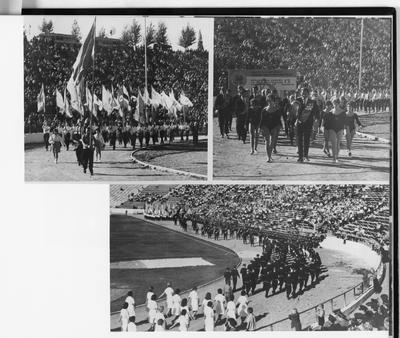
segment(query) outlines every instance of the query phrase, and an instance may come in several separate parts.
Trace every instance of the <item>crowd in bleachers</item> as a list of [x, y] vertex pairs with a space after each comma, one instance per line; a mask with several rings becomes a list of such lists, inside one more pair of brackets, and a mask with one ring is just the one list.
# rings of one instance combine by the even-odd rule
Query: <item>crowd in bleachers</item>
[[[339, 90], [352, 90], [358, 88], [361, 26], [361, 18], [291, 17], [287, 18], [278, 17], [274, 18], [216, 18], [215, 25], [215, 43], [214, 94], [218, 94], [218, 86], [227, 84], [227, 69], [270, 69], [287, 68], [296, 70], [304, 81], [310, 83], [313, 88], [326, 89], [333, 88]], [[363, 18], [363, 25], [362, 92], [369, 92], [374, 89], [385, 91], [391, 87], [391, 18]]]
[[[352, 240], [356, 234], [359, 240], [369, 244], [373, 241], [373, 248], [381, 253], [383, 258], [389, 249], [389, 194], [388, 187], [380, 185], [370, 186], [355, 185], [285, 186], [219, 185], [215, 186], [195, 185], [183, 185], [172, 189], [161, 199], [147, 197], [146, 216], [158, 219], [171, 219], [186, 232], [190, 226], [194, 233], [210, 239], [223, 240], [236, 239], [252, 246], [262, 246], [263, 250], [262, 255], [257, 255], [248, 266], [243, 266], [239, 272], [227, 269], [227, 277], [236, 274], [242, 278], [242, 296], [246, 297], [260, 291], [265, 292], [265, 297], [285, 290], [287, 298], [295, 297], [307, 291], [307, 283], [313, 284], [318, 283], [324, 268], [318, 254], [315, 250], [328, 232], [342, 238]], [[365, 312], [361, 320], [360, 314], [356, 314], [354, 319], [343, 321], [339, 314], [321, 315], [325, 318], [315, 330], [367, 330], [369, 323], [376, 329], [384, 329], [383, 323], [387, 314], [381, 305], [372, 312]], [[244, 327], [246, 314], [242, 319], [243, 325], [233, 326], [238, 330]], [[176, 204], [168, 204], [168, 198], [173, 198]], [[232, 280], [232, 289], [235, 290], [237, 281]], [[301, 323], [294, 326], [301, 329]], [[368, 315], [379, 319], [373, 320]]]
[[[203, 50], [174, 51], [169, 45], [157, 45], [147, 48], [148, 82], [157, 92], [165, 91], [167, 95], [172, 91], [178, 96], [184, 92], [194, 105], [186, 111], [170, 114], [160, 107], [156, 109], [156, 116], [149, 122], [141, 128], [169, 129], [168, 139], [176, 137], [205, 132], [207, 127], [208, 52]], [[34, 37], [29, 41], [24, 37], [24, 62], [25, 132], [41, 132], [44, 116], [48, 123], [59, 126], [65, 124], [71, 126], [82, 124], [90, 113], [86, 110], [84, 116], [73, 110], [73, 118], [68, 118], [64, 115], [58, 113], [55, 91], [63, 93], [72, 71], [72, 66], [78, 53], [80, 46], [79, 42], [73, 43], [60, 42], [47, 35], [42, 34]], [[138, 87], [143, 93], [144, 83], [144, 46], [138, 46], [134, 49], [121, 42], [111, 45], [97, 43], [96, 52], [94, 86], [96, 95], [101, 101], [103, 84], [110, 91], [112, 86], [116, 91], [119, 86], [124, 85], [129, 93], [129, 100], [138, 95]], [[132, 100], [130, 104], [132, 110], [121, 116], [120, 112], [116, 110], [110, 114], [101, 110], [94, 119], [97, 126], [126, 128], [126, 124], [136, 126], [132, 120], [135, 113], [136, 105]], [[43, 83], [44, 85], [46, 103], [45, 114], [37, 114], [37, 96]], [[88, 88], [92, 88], [91, 76], [87, 78]], [[159, 138], [168, 136], [158, 132]], [[151, 109], [149, 104], [146, 109]]]

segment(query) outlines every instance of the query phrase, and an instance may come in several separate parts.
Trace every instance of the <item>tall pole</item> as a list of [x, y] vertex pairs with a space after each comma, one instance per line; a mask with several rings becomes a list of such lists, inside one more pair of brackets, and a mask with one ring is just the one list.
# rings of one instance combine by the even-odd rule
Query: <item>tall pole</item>
[[360, 42], [360, 51], [359, 68], [359, 82], [358, 86], [359, 92], [361, 91], [362, 75], [362, 58], [363, 40], [363, 32], [364, 28], [363, 21], [363, 17], [361, 20], [361, 25]]
[[146, 21], [146, 17], [144, 17], [145, 23], [145, 30], [144, 39], [145, 55], [145, 88], [147, 89], [147, 57], [147, 30]]
[[89, 147], [91, 150], [92, 146], [92, 120], [94, 109], [94, 97], [95, 93], [94, 92], [95, 72], [95, 49], [96, 29], [96, 15], [94, 21], [94, 26], [93, 35], [94, 33], [93, 40], [93, 53], [92, 58], [93, 62], [92, 67], [92, 110], [90, 113], [90, 130], [89, 137], [90, 135]]

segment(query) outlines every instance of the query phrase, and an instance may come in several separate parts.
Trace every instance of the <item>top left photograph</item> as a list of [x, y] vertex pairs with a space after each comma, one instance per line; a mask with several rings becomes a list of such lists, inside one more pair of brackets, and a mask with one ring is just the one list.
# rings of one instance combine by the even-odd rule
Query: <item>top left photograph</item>
[[207, 180], [208, 96], [209, 53], [213, 45], [213, 19], [188, 17], [130, 16], [25, 16], [23, 33], [24, 55], [24, 110], [25, 182], [55, 182], [66, 181], [97, 182], [203, 180]]

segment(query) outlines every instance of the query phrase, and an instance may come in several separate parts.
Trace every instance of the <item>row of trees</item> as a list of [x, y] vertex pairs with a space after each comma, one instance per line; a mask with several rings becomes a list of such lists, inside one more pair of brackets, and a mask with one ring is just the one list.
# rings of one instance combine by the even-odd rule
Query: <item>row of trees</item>
[[[145, 36], [143, 36], [141, 24], [134, 18], [131, 24], [125, 26], [121, 34], [120, 38], [124, 43], [133, 48], [136, 48], [140, 43], [144, 42], [144, 38], [145, 38], [147, 45], [153, 44], [164, 45], [169, 45], [169, 40], [167, 34], [167, 27], [164, 22], [159, 22], [157, 28], [151, 23], [147, 26]], [[181, 30], [181, 34], [178, 41], [178, 45], [182, 47], [186, 50], [196, 42], [196, 33], [193, 27], [188, 24]], [[52, 20], [43, 19], [43, 20], [39, 28], [42, 33], [54, 33], [54, 26]], [[71, 34], [81, 40], [82, 36], [77, 20], [74, 20], [71, 29]], [[203, 51], [204, 49], [201, 31], [199, 31], [197, 39], [197, 49]], [[97, 36], [105, 38], [107, 35], [105, 28], [101, 27]], [[115, 34], [112, 28], [109, 32], [111, 36]]]

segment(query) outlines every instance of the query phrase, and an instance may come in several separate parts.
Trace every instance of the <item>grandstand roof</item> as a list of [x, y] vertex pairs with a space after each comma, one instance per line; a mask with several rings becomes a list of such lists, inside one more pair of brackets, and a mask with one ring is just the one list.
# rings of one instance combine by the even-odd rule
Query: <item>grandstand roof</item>
[[76, 36], [68, 34], [52, 33], [42, 33], [38, 36], [47, 40], [52, 40], [57, 43], [72, 44], [76, 45], [80, 44], [79, 40]]

